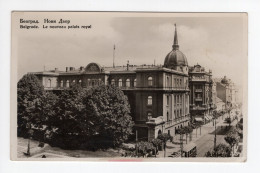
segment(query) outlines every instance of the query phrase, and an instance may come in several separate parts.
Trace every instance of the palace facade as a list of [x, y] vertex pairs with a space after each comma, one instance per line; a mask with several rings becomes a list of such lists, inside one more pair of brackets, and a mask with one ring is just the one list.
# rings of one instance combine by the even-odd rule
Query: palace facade
[[[135, 123], [134, 130], [137, 137], [141, 140], [146, 140], [156, 138], [161, 133], [168, 133], [175, 137], [176, 129], [190, 124], [190, 101], [189, 78], [188, 73], [189, 69], [186, 57], [179, 49], [176, 25], [172, 49], [165, 58], [163, 66], [151, 65], [144, 65], [138, 66], [129, 64], [129, 61], [126, 66], [102, 67], [96, 63], [90, 63], [85, 67], [81, 67], [77, 69], [73, 67], [66, 67], [66, 71], [60, 71], [57, 69], [50, 71], [46, 71], [33, 73], [39, 78], [46, 90], [62, 90], [69, 87], [74, 83], [80, 84], [84, 88], [95, 86], [102, 84], [109, 85], [116, 85], [127, 95], [131, 109], [131, 115]], [[202, 103], [192, 102], [193, 103], [202, 106], [206, 103], [204, 95], [200, 96], [204, 98]], [[192, 101], [197, 98], [192, 95]]]

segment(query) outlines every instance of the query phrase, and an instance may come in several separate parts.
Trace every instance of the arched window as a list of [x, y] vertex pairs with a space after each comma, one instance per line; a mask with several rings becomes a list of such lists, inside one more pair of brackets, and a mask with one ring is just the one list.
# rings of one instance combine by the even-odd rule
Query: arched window
[[60, 87], [64, 87], [63, 82], [63, 80], [61, 80], [60, 85]]
[[136, 87], [136, 85], [137, 79], [134, 79], [134, 87]]
[[115, 85], [115, 79], [112, 79], [111, 81], [111, 85]]
[[130, 79], [126, 79], [126, 87], [130, 87]]
[[150, 105], [152, 105], [152, 96], [148, 96], [147, 104]]
[[75, 80], [73, 80], [73, 84], [75, 84]]
[[153, 78], [152, 77], [148, 77], [148, 86], [152, 86], [153, 84]]
[[70, 86], [69, 81], [68, 79], [66, 82], [66, 87], [69, 87]]
[[118, 83], [118, 87], [122, 87], [122, 79], [119, 79]]
[[82, 81], [80, 79], [78, 82], [80, 86], [82, 82]]
[[47, 87], [49, 87], [50, 89], [51, 85], [51, 79], [48, 79], [47, 83]]

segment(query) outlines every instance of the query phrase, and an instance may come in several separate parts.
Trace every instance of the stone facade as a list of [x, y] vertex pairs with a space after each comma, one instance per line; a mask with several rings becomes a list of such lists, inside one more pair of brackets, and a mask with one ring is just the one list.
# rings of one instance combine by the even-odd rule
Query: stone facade
[[212, 73], [211, 71], [207, 72], [206, 72], [204, 67], [202, 67], [198, 64], [193, 67], [189, 67], [189, 77], [190, 97], [190, 112], [192, 121], [201, 120], [205, 123], [211, 120], [212, 118], [212, 112], [215, 108], [216, 106], [214, 103], [215, 98], [213, 97], [215, 94], [214, 87], [213, 89]]

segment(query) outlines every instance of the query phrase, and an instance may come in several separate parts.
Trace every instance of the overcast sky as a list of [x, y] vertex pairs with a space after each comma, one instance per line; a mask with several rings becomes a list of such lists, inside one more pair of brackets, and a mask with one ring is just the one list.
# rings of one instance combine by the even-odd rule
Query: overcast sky
[[[56, 67], [63, 71], [68, 66], [75, 67], [86, 66], [89, 62], [94, 62], [98, 63], [102, 66], [112, 66], [113, 54], [113, 45], [116, 44], [115, 65], [126, 65], [128, 59], [131, 64], [153, 64], [154, 60], [159, 64], [163, 64], [166, 55], [171, 51], [174, 37], [174, 23], [177, 24], [179, 47], [186, 56], [190, 67], [198, 63], [208, 69], [212, 69], [214, 77], [223, 77], [225, 74], [240, 86], [246, 78], [241, 77], [247, 73], [247, 32], [245, 16], [232, 14], [228, 16], [222, 17], [218, 14], [212, 15], [196, 15], [195, 17], [191, 15], [184, 16], [183, 14], [173, 15], [159, 13], [151, 15], [147, 14], [141, 18], [141, 14], [125, 14], [119, 13], [113, 14], [67, 13], [36, 13], [28, 13], [14, 16], [13, 21], [13, 34], [13, 45], [18, 45], [13, 54], [18, 57], [18, 79], [28, 72], [42, 71], [45, 65], [46, 70], [50, 70]], [[70, 20], [70, 25], [91, 25], [91, 29], [42, 29], [43, 19], [54, 19], [58, 20], [61, 18]], [[39, 19], [41, 29], [35, 30], [18, 29], [20, 24], [18, 23], [21, 18], [26, 19]]]

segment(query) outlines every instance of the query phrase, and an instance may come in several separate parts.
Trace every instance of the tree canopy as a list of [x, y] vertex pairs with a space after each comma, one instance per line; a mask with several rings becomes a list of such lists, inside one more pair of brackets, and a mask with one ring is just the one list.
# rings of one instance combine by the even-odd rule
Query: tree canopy
[[231, 157], [231, 151], [232, 151], [230, 147], [224, 144], [218, 144], [215, 149], [211, 150], [206, 153], [205, 152], [205, 157]]
[[44, 95], [44, 90], [42, 85], [36, 76], [32, 74], [25, 74], [19, 81], [17, 85], [17, 101], [18, 107], [17, 118], [18, 132], [18, 136], [23, 136], [27, 134], [28, 132], [28, 128], [30, 128], [32, 123], [33, 124], [35, 125], [39, 124], [40, 118], [41, 110], [39, 106], [41, 103], [42, 96]]

